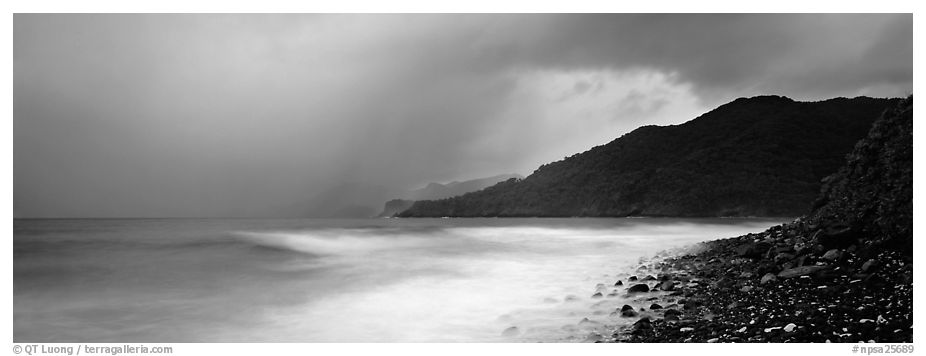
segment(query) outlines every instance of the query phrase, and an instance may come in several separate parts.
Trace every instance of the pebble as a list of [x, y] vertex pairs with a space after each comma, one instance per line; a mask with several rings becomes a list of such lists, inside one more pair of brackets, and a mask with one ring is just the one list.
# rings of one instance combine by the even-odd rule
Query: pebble
[[[660, 316], [643, 330], [627, 325], [628, 341], [659, 342], [857, 342], [861, 340], [876, 340], [880, 342], [912, 342], [912, 268], [902, 269], [901, 261], [911, 265], [912, 259], [894, 252], [887, 253], [859, 244], [855, 252], [839, 249], [825, 249], [810, 238], [797, 226], [742, 237], [708, 242], [704, 252], [686, 253], [663, 260], [651, 260], [650, 274], [658, 276], [652, 289], [663, 292], [629, 297], [637, 304], [648, 303], [650, 311], [641, 312], [639, 316]], [[756, 257], [740, 258], [730, 255], [739, 245], [754, 241], [768, 243]], [[792, 259], [775, 264], [771, 259], [782, 253], [795, 255]], [[628, 283], [627, 287], [644, 289], [639, 283]], [[646, 309], [630, 307], [629, 311], [638, 312]], [[616, 333], [616, 340], [621, 342], [621, 334]], [[586, 335], [577, 335], [575, 340], [581, 340]]]
[[822, 257], [822, 258], [827, 260], [834, 261], [840, 258], [841, 256], [841, 252], [837, 249], [831, 249], [826, 252]]
[[764, 285], [768, 283], [777, 281], [777, 278], [775, 274], [771, 273], [766, 273], [760, 280], [760, 284]]

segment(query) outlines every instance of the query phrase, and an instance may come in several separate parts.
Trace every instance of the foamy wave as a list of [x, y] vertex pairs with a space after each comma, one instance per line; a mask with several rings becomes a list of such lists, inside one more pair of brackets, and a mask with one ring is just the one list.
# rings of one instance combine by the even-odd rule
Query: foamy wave
[[415, 236], [389, 236], [365, 235], [361, 230], [353, 231], [337, 231], [283, 232], [234, 232], [236, 236], [256, 245], [316, 255], [337, 256], [361, 256], [389, 250], [403, 250], [426, 247], [431, 244], [427, 238]]

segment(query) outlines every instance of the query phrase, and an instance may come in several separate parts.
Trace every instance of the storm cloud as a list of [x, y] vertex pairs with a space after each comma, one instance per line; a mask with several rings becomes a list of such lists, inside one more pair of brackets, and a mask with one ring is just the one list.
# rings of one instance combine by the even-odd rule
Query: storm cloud
[[313, 200], [331, 199], [332, 192], [354, 191], [358, 203], [435, 182], [511, 173], [529, 174], [535, 167], [609, 141], [641, 125], [681, 123], [734, 98], [771, 93], [808, 101], [838, 96], [900, 96], [912, 93], [912, 14], [732, 14], [406, 15], [16, 14], [14, 18], [14, 214], [19, 217], [176, 216], [311, 216]]

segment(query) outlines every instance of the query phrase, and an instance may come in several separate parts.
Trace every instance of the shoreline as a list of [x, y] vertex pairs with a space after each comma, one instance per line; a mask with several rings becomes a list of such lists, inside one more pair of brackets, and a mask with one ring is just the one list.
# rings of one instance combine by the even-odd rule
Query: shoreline
[[685, 251], [672, 254], [660, 253], [649, 263], [641, 263], [637, 268], [638, 275], [620, 282], [624, 290], [630, 292], [632, 288], [642, 289], [634, 303], [613, 311], [622, 317], [634, 320], [632, 324], [615, 330], [610, 342], [912, 342], [912, 272], [912, 257], [899, 252], [866, 245], [860, 241], [845, 239], [847, 231], [798, 220], [774, 226], [763, 232], [698, 243]]

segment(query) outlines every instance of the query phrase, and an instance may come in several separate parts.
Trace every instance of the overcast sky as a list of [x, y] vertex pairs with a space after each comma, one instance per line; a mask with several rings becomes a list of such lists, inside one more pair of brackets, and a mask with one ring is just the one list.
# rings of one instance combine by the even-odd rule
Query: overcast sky
[[774, 93], [806, 101], [841, 96], [903, 96], [912, 93], [912, 15], [199, 15], [18, 15], [14, 16], [14, 214], [19, 217], [264, 216], [310, 200], [346, 183], [389, 190], [412, 189], [424, 184], [510, 173], [530, 174], [538, 166], [613, 140], [641, 125], [682, 123], [737, 97]]

